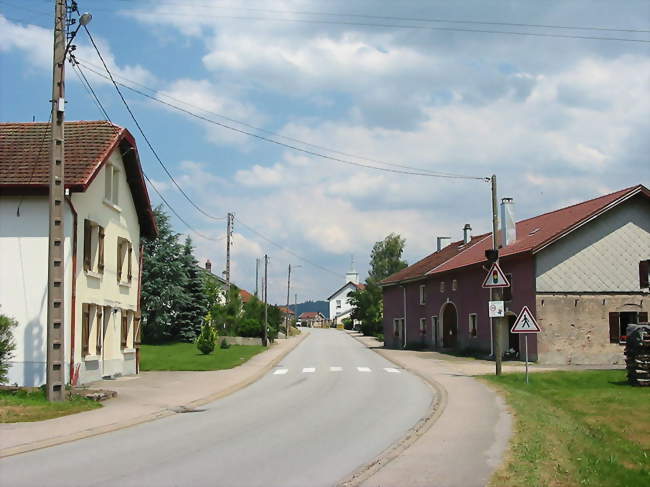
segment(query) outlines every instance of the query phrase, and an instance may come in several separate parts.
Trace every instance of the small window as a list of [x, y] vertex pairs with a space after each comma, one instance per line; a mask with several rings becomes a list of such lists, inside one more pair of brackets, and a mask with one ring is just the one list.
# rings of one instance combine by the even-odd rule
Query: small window
[[126, 239], [118, 236], [117, 243], [117, 270], [116, 274], [118, 283], [131, 283], [132, 279], [132, 244]]
[[469, 333], [470, 337], [475, 338], [476, 338], [478, 333], [477, 326], [477, 314], [473, 313], [469, 314]]
[[420, 285], [419, 288], [419, 304], [421, 305], [425, 304], [426, 300], [426, 286], [424, 285]]
[[119, 169], [111, 164], [107, 164], [105, 167], [105, 200], [110, 203], [116, 206], [119, 204], [119, 187], [120, 173]]
[[454, 279], [452, 281], [452, 291], [456, 291], [458, 287], [457, 281], [458, 280]]
[[393, 320], [394, 332], [394, 336], [397, 337], [401, 336], [404, 319], [402, 318], [397, 318]]
[[422, 335], [426, 334], [426, 329], [427, 319], [425, 318], [420, 318], [419, 325], [419, 330]]
[[446, 282], [442, 281], [440, 283], [440, 292], [443, 293], [444, 293], [446, 289], [445, 283]]
[[341, 308], [341, 300], [336, 300], [336, 308], [339, 309]]
[[646, 322], [648, 319], [648, 312], [609, 312], [610, 343], [626, 344], [627, 335], [627, 326], [630, 324], [637, 324], [640, 322]]
[[650, 260], [639, 261], [639, 280], [641, 289], [648, 288], [650, 287]]
[[84, 219], [84, 247], [83, 251], [84, 261], [83, 263], [85, 272], [95, 272], [101, 274], [104, 270], [104, 243], [105, 235], [104, 228], [90, 220]]
[[121, 310], [121, 348], [124, 349], [128, 348], [129, 340], [128, 340], [131, 327], [132, 316], [132, 312], [128, 310]]

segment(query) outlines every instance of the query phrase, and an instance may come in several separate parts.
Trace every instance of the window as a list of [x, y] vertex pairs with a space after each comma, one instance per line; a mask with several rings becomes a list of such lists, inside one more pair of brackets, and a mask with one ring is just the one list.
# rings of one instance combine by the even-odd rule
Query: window
[[437, 345], [438, 329], [438, 316], [432, 316], [431, 319], [431, 326], [432, 334], [434, 341], [434, 345]]
[[105, 167], [105, 201], [115, 206], [119, 205], [119, 182], [120, 172], [118, 168], [111, 164], [107, 164]]
[[425, 304], [426, 300], [426, 285], [420, 285], [419, 288], [419, 304], [421, 305]]
[[503, 301], [512, 301], [512, 287], [513, 285], [512, 274], [505, 274], [505, 275], [507, 279], [511, 286], [502, 288], [503, 292]]
[[104, 228], [90, 220], [84, 219], [84, 247], [83, 251], [84, 259], [83, 265], [86, 272], [91, 272], [101, 274], [104, 272], [104, 243], [105, 235]]
[[622, 344], [626, 343], [627, 325], [630, 324], [637, 324], [640, 322], [647, 322], [648, 318], [648, 312], [609, 312], [609, 319], [610, 343], [618, 343]]
[[117, 272], [116, 274], [118, 283], [127, 284], [132, 282], [132, 245], [128, 240], [118, 236], [117, 243]]
[[336, 300], [336, 308], [339, 309], [341, 308], [341, 300]]
[[425, 333], [426, 335], [426, 325], [427, 319], [425, 318], [420, 318], [419, 328], [420, 334], [424, 335]]
[[89, 354], [90, 328], [90, 305], [85, 303], [82, 306], [82, 356], [85, 356]]
[[440, 283], [440, 292], [443, 293], [444, 293], [446, 289], [445, 284], [444, 280], [443, 282], [442, 280]]
[[[103, 341], [103, 307], [94, 304], [84, 303], [82, 306], [82, 356], [95, 355], [100, 353]], [[94, 341], [90, 338], [94, 333]]]
[[398, 337], [401, 336], [404, 320], [403, 318], [397, 318], [393, 320], [393, 328], [394, 336]]
[[472, 313], [470, 314], [469, 315], [469, 333], [470, 337], [476, 338], [478, 333], [477, 328], [477, 314], [473, 313]]
[[457, 281], [458, 280], [454, 279], [452, 281], [452, 291], [456, 291], [458, 287]]
[[122, 309], [121, 312], [121, 348], [124, 349], [128, 348], [128, 340], [129, 334], [131, 327], [132, 317], [133, 313], [131, 311]]
[[650, 276], [650, 260], [639, 261], [639, 280], [641, 289], [650, 287], [650, 282], [649, 284]]

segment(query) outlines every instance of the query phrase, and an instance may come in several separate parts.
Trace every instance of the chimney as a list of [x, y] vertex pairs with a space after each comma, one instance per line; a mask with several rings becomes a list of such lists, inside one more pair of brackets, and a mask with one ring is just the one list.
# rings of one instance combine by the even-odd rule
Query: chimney
[[504, 248], [516, 241], [516, 226], [514, 210], [514, 200], [511, 198], [503, 198], [501, 202], [501, 244]]
[[450, 239], [450, 237], [437, 237], [437, 251], [439, 251], [447, 245], [447, 243], [442, 243], [446, 240], [449, 241]]
[[471, 231], [472, 229], [470, 224], [465, 224], [465, 225], [463, 229], [463, 240], [464, 244], [468, 244], [470, 242], [471, 238]]
[[212, 265], [210, 260], [208, 258], [205, 263], [205, 269], [210, 272], [212, 272], [211, 269]]

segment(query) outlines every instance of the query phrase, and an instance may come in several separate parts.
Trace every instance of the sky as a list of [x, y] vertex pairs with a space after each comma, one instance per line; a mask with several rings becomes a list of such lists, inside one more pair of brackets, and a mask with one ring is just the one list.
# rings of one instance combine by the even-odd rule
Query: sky
[[[514, 197], [517, 219], [522, 219], [650, 180], [650, 3], [646, 0], [446, 1], [228, 0], [78, 0], [79, 10], [94, 15], [88, 28], [116, 80], [186, 110], [180, 110], [122, 88], [128, 104], [158, 156], [193, 202], [210, 217], [196, 210], [173, 185], [147, 145], [110, 82], [90, 70], [106, 74], [83, 29], [75, 40], [77, 59], [111, 120], [135, 135], [143, 169], [167, 201], [192, 229], [172, 215], [175, 231], [192, 236], [198, 261], [211, 260], [216, 273], [225, 268], [226, 213], [235, 213], [232, 253], [232, 281], [251, 292], [255, 290], [256, 259], [269, 254], [269, 301], [286, 304], [287, 265], [293, 265], [291, 300], [325, 299], [341, 286], [352, 263], [365, 280], [372, 244], [395, 232], [407, 240], [403, 257], [411, 264], [434, 251], [437, 235], [461, 239], [463, 226], [469, 222], [475, 234], [491, 231], [490, 185], [481, 179], [496, 173], [499, 197]], [[51, 95], [53, 0], [0, 0], [0, 121], [48, 121]], [[66, 120], [94, 120], [106, 118], [69, 65], [66, 71]], [[152, 204], [159, 205], [162, 199], [150, 188]], [[431, 177], [431, 173], [469, 177]]]

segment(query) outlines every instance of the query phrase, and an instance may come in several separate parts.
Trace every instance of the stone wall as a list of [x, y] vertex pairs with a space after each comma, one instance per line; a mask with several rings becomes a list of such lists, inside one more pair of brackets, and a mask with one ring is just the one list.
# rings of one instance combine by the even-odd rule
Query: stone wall
[[538, 337], [538, 362], [545, 364], [624, 364], [624, 345], [610, 343], [609, 328], [609, 313], [629, 311], [637, 312], [650, 310], [650, 295], [638, 294], [537, 294], [536, 299], [536, 317], [542, 330]]
[[219, 345], [223, 337], [229, 345], [262, 345], [262, 338], [247, 337], [219, 336], [217, 341]]

